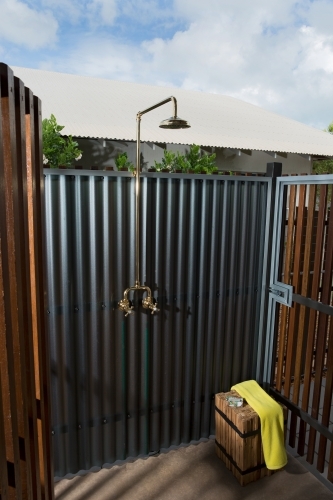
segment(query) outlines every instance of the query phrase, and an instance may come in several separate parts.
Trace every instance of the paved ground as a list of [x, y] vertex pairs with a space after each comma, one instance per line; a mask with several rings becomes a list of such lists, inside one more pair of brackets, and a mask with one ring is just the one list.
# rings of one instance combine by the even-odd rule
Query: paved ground
[[233, 476], [215, 454], [214, 442], [209, 440], [196, 445], [192, 445], [174, 450], [152, 457], [103, 469], [97, 472], [90, 472], [85, 475], [59, 481], [55, 486], [56, 500], [194, 500], [198, 499], [209, 500], [299, 500], [333, 500], [333, 493], [322, 484], [293, 457], [288, 454], [288, 464], [285, 469], [269, 477], [264, 478], [254, 483], [241, 487]]

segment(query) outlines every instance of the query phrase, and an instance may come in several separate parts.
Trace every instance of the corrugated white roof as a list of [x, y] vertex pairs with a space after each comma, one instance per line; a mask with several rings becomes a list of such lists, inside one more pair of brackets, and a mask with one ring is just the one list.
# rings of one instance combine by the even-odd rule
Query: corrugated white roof
[[121, 140], [136, 140], [136, 113], [171, 95], [175, 96], [178, 102], [178, 115], [190, 122], [192, 128], [183, 130], [166, 130], [158, 128], [159, 122], [172, 115], [172, 104], [168, 103], [142, 117], [141, 132], [141, 140], [148, 142], [190, 144], [195, 143], [204, 146], [209, 146], [296, 153], [303, 154], [333, 156], [333, 135], [327, 133], [229, 96], [165, 87], [154, 86], [81, 76], [17, 67], [13, 67], [14, 74], [20, 78], [42, 101], [43, 117], [49, 117], [52, 112], [60, 124], [65, 125], [64, 133], [78, 137], [88, 137]]

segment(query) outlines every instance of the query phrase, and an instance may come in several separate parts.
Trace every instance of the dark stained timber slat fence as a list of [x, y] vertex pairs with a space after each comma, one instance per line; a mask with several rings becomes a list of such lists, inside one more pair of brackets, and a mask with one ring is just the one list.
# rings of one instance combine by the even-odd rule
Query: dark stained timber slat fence
[[[311, 244], [312, 240], [316, 195], [316, 186], [309, 186], [308, 197], [307, 220], [303, 219], [303, 224], [306, 223], [305, 233], [305, 244], [303, 264], [301, 290], [301, 295], [308, 296], [308, 290], [310, 274]], [[298, 404], [299, 400], [301, 379], [303, 364], [302, 365], [304, 346], [304, 341], [306, 344], [306, 323], [305, 325], [306, 308], [301, 305], [299, 313], [296, 346], [294, 378], [292, 399], [295, 404]], [[292, 414], [290, 424], [290, 445], [294, 447], [295, 446], [296, 434], [297, 418], [295, 414]]]
[[331, 422], [333, 379], [333, 339], [332, 302], [333, 238], [333, 220], [331, 208], [332, 187], [321, 180], [320, 184], [302, 183], [285, 183], [287, 216], [285, 223], [283, 236], [285, 245], [281, 256], [282, 281], [293, 286], [293, 304], [290, 309], [280, 305], [274, 384], [277, 391], [290, 401], [291, 416], [289, 426], [289, 444], [296, 448], [300, 455], [306, 454], [307, 461], [315, 464], [318, 471], [323, 473], [328, 462], [327, 478], [333, 482], [333, 453], [331, 443], [328, 439]]
[[[1, 246], [4, 304], [4, 328], [2, 337], [2, 366], [5, 372], [3, 379], [7, 386], [5, 390], [9, 397], [9, 407], [4, 406], [9, 426], [9, 434], [12, 438], [8, 444], [9, 452], [9, 463], [13, 465], [14, 471], [14, 482], [11, 477], [11, 489], [15, 483], [19, 498], [24, 490], [31, 486], [27, 483], [31, 479], [25, 461], [20, 460], [19, 437], [24, 435], [24, 425], [28, 416], [22, 412], [27, 408], [22, 405], [21, 368], [21, 362], [23, 355], [23, 349], [21, 350], [19, 334], [19, 319], [16, 312], [21, 298], [16, 295], [22, 291], [17, 285], [16, 279], [20, 280], [20, 269], [16, 269], [16, 256], [18, 240], [18, 220], [14, 218], [17, 199], [13, 199], [17, 192], [17, 169], [14, 138], [15, 125], [14, 80], [13, 74], [5, 67], [0, 66], [0, 80], [2, 127], [2, 146], [3, 150], [1, 184], [2, 191], [0, 195], [1, 201]], [[13, 497], [13, 491], [8, 492]]]
[[[327, 427], [329, 426], [332, 401], [333, 377], [333, 322], [330, 321], [327, 356], [326, 364], [327, 368], [326, 379], [322, 415], [321, 423]], [[319, 441], [318, 462], [317, 468], [320, 472], [324, 471], [327, 440], [322, 434]]]
[[[6, 499], [8, 498], [8, 484], [7, 465], [7, 461], [5, 452], [6, 448], [5, 428], [4, 415], [4, 406], [3, 401], [2, 390], [1, 369], [0, 371], [0, 431], [0, 451], [1, 449], [0, 458], [0, 486], [1, 498]], [[0, 308], [0, 313], [2, 312]], [[0, 323], [0, 328], [2, 326]], [[1, 281], [0, 284], [1, 287]]]
[[[298, 193], [298, 205], [296, 221], [296, 227], [294, 245], [294, 255], [293, 270], [292, 283], [295, 293], [299, 293], [301, 285], [301, 276], [300, 269], [301, 261], [300, 257], [301, 251], [301, 245], [303, 229], [303, 225], [305, 202], [305, 185], [300, 185]], [[292, 308], [289, 315], [288, 334], [286, 360], [284, 394], [288, 397], [290, 396], [291, 378], [294, 373], [294, 361], [297, 337], [297, 328], [295, 327], [297, 323], [299, 312], [299, 308], [296, 304], [296, 307]]]
[[[294, 237], [294, 215], [296, 200], [296, 186], [290, 186], [289, 199], [289, 213], [286, 239], [286, 243], [284, 267], [284, 282], [289, 284], [292, 263], [291, 262], [292, 253]], [[281, 391], [281, 386], [285, 368], [285, 350], [287, 335], [287, 329], [288, 325], [287, 321], [289, 310], [286, 306], [281, 306], [281, 316], [279, 334], [279, 346], [277, 366], [276, 384], [277, 390]]]
[[[315, 374], [311, 416], [318, 419], [322, 379], [322, 372], [324, 367], [327, 338], [328, 316], [322, 313], [319, 313], [315, 362]], [[324, 266], [324, 271], [322, 283], [321, 302], [325, 304], [331, 304], [332, 284], [333, 250], [333, 210], [330, 209], [328, 221], [327, 244], [326, 258]], [[313, 458], [315, 446], [316, 433], [314, 429], [310, 428], [308, 451], [307, 460], [311, 463], [313, 462]], [[322, 471], [321, 461], [318, 469]]]
[[53, 489], [52, 452], [50, 440], [50, 422], [45, 420], [45, 405], [50, 403], [40, 396], [49, 392], [48, 379], [40, 375], [49, 372], [48, 353], [45, 349], [44, 284], [40, 287], [43, 274], [43, 251], [36, 249], [43, 240], [42, 210], [40, 186], [43, 182], [41, 148], [41, 123], [40, 102], [13, 73], [9, 67], [1, 63], [0, 69], [0, 282], [0, 427], [1, 464], [0, 485], [1, 500], [16, 499], [53, 500]]
[[[327, 202], [327, 186], [323, 185], [319, 187], [319, 202], [317, 222], [317, 226], [314, 232], [314, 245], [315, 249], [312, 280], [311, 293], [310, 297], [314, 300], [318, 300], [321, 272], [325, 226], [325, 222]], [[315, 343], [316, 325], [317, 312], [311, 308], [308, 318], [308, 338], [306, 348], [304, 383], [302, 398], [302, 409], [308, 411], [313, 368], [313, 363]], [[303, 457], [304, 451], [306, 431], [306, 423], [301, 420], [300, 425], [298, 447], [298, 453]]]

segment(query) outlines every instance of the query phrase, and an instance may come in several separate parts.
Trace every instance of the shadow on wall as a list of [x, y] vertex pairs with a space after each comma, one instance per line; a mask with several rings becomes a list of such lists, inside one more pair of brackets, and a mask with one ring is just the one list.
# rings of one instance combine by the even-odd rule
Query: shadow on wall
[[89, 169], [93, 166], [98, 166], [98, 168], [102, 170], [107, 167], [115, 167], [115, 158], [121, 153], [126, 152], [128, 156], [129, 161], [135, 163], [136, 147], [135, 142], [114, 141], [99, 139], [86, 139], [78, 138], [77, 141], [82, 152], [82, 158], [79, 163], [86, 169]]
[[[250, 150], [236, 150], [228, 148], [214, 148], [202, 147], [202, 150], [210, 154], [216, 152], [216, 165], [220, 171], [247, 172], [265, 172], [267, 162], [272, 161], [279, 161], [283, 163], [283, 174], [298, 173], [305, 173], [310, 174], [312, 170], [312, 161], [302, 155], [288, 153], [285, 157], [278, 157], [271, 152]], [[123, 141], [83, 138], [73, 138], [78, 142], [79, 146], [83, 153], [82, 158], [79, 163], [85, 169], [89, 169], [93, 166], [97, 166], [101, 171], [107, 167], [113, 167], [116, 171], [115, 162], [116, 157], [121, 153], [126, 152], [129, 161], [136, 165], [136, 141]], [[178, 144], [164, 144], [160, 143], [156, 144], [147, 142], [141, 144], [141, 154], [140, 161], [143, 171], [147, 171], [149, 167], [154, 166], [154, 162], [161, 162], [163, 155], [164, 149], [184, 154], [189, 150], [189, 146]]]
[[[130, 163], [136, 164], [136, 141], [122, 141], [82, 138], [74, 138], [76, 139], [83, 154], [79, 164], [85, 169], [89, 169], [93, 166], [97, 166], [101, 171], [107, 167], [113, 167], [116, 171], [115, 162], [116, 157], [121, 153], [126, 152]], [[189, 146], [177, 144], [156, 144], [148, 142], [141, 144], [141, 152], [140, 163], [143, 171], [146, 171], [149, 167], [154, 166], [154, 162], [161, 162], [163, 155], [164, 149], [184, 154], [189, 151]], [[230, 150], [222, 148], [202, 148], [207, 153], [211, 154], [214, 149], [217, 153], [217, 165], [220, 170], [258, 170], [258, 162], [254, 162], [254, 168], [251, 169], [247, 158], [239, 158]], [[266, 163], [263, 163], [263, 170], [264, 172]], [[246, 164], [245, 168], [242, 169], [242, 164]]]
[[[85, 169], [89, 169], [93, 166], [97, 166], [101, 171], [107, 167], [113, 167], [116, 171], [115, 162], [116, 157], [121, 153], [126, 152], [129, 160], [135, 165], [136, 163], [136, 142], [132, 141], [117, 141], [98, 139], [75, 138], [79, 145], [79, 147], [82, 151], [82, 159], [80, 160], [80, 164]], [[149, 167], [154, 165], [154, 161], [161, 161], [163, 157], [163, 152], [166, 147], [165, 144], [142, 143], [141, 148], [140, 162], [143, 170], [147, 170]]]

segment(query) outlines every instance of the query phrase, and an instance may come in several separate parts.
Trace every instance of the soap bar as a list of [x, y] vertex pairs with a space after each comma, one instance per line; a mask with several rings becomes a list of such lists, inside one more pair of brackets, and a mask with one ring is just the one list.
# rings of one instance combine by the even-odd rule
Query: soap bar
[[226, 399], [228, 402], [229, 406], [234, 407], [242, 407], [243, 405], [243, 399], [242, 397], [228, 396], [227, 395]]

